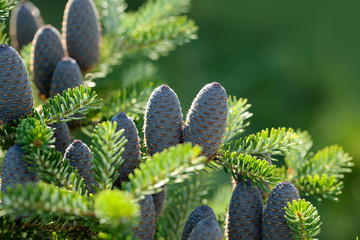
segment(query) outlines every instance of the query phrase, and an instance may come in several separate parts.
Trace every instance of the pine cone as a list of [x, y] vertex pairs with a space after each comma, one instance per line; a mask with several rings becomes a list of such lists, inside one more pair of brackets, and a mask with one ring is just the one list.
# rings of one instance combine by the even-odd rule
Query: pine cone
[[184, 142], [191, 142], [200, 145], [203, 149], [203, 153], [206, 157], [211, 158], [215, 155], [222, 142], [227, 122], [228, 108], [227, 95], [225, 89], [217, 82], [213, 82], [213, 83], [205, 85], [197, 95], [193, 102], [186, 119], [184, 130]]
[[20, 56], [16, 50], [9, 46], [5, 44], [1, 44], [0, 47], [0, 120], [4, 123], [12, 124], [14, 121], [31, 113], [33, 109], [33, 97], [32, 90], [29, 78], [27, 72], [26, 68]]
[[162, 188], [163, 190], [158, 193], [154, 194], [152, 194], [153, 199], [154, 203], [155, 210], [156, 216], [156, 222], [157, 220], [161, 214], [163, 209], [166, 198], [166, 186], [165, 184]]
[[57, 63], [64, 57], [64, 51], [58, 30], [50, 25], [45, 25], [36, 32], [33, 42], [31, 58], [31, 71], [33, 72], [34, 82], [39, 90], [39, 93], [43, 95], [48, 98], [50, 95], [50, 87], [52, 79], [53, 74]]
[[55, 144], [55, 149], [63, 154], [65, 153], [67, 147], [71, 144], [70, 133], [69, 129], [66, 123], [56, 123], [49, 125], [49, 126], [56, 129], [54, 130]]
[[80, 176], [80, 177], [84, 179], [84, 184], [88, 186], [88, 189], [92, 190], [92, 184], [96, 183], [92, 173], [92, 163], [91, 161], [92, 157], [91, 152], [87, 145], [80, 140], [74, 140], [67, 148], [64, 157], [69, 159], [70, 165], [77, 169]]
[[223, 237], [222, 231], [218, 223], [215, 219], [209, 218], [204, 218], [198, 223], [192, 231], [189, 239], [192, 240], [223, 240], [222, 236]]
[[144, 120], [144, 129], [145, 137], [144, 141], [148, 152], [151, 156], [156, 153], [160, 152], [169, 147], [174, 146], [181, 142], [182, 134], [182, 114], [180, 104], [176, 94], [171, 88], [164, 84], [154, 90], [149, 99], [145, 113]]
[[34, 4], [29, 1], [25, 0], [25, 1], [20, 2], [12, 12], [10, 20], [10, 24], [9, 29], [12, 46], [19, 51], [25, 46], [30, 43], [31, 43], [38, 28], [43, 25], [43, 21], [38, 8]]
[[83, 80], [81, 71], [76, 61], [73, 59], [69, 57], [65, 57], [60, 61], [58, 62], [55, 68], [51, 83], [50, 92], [50, 96], [52, 99], [55, 95], [59, 94], [62, 95], [63, 91], [64, 91], [70, 88], [74, 88], [78, 87], [83, 84]]
[[262, 227], [262, 233], [263, 239], [293, 239], [291, 230], [287, 224], [285, 217], [285, 212], [284, 207], [287, 207], [287, 203], [300, 198], [298, 191], [290, 182], [286, 181], [276, 185], [274, 189], [271, 192], [266, 204], [265, 209], [263, 216]]
[[126, 114], [122, 112], [112, 118], [111, 122], [117, 122], [117, 127], [116, 131], [123, 129], [125, 130], [123, 135], [128, 141], [124, 147], [124, 152], [122, 153], [122, 157], [124, 161], [120, 167], [119, 170], [120, 175], [114, 185], [120, 188], [123, 181], [128, 181], [128, 174], [133, 173], [135, 168], [138, 167], [140, 159], [140, 146], [139, 141], [138, 132], [134, 123], [131, 118], [126, 115]]
[[232, 195], [229, 205], [226, 222], [226, 234], [229, 240], [236, 239], [261, 239], [261, 224], [263, 207], [262, 198], [260, 193], [257, 187], [253, 188], [250, 181], [243, 181], [238, 183]]
[[15, 144], [8, 150], [3, 161], [2, 165], [1, 180], [2, 180], [1, 185], [1, 192], [6, 192], [7, 187], [13, 187], [17, 184], [24, 185], [29, 182], [37, 182], [36, 174], [29, 171], [28, 168], [30, 164], [23, 160], [22, 156], [25, 152], [21, 149], [21, 145]]
[[140, 221], [138, 225], [132, 229], [135, 237], [136, 237], [142, 240], [153, 240], [156, 231], [155, 218], [155, 213], [153, 200], [151, 195], [145, 195], [145, 198], [140, 201], [139, 202], [141, 209], [141, 216]]
[[190, 236], [191, 233], [194, 228], [202, 219], [207, 218], [208, 218], [216, 220], [216, 216], [214, 212], [210, 207], [206, 205], [201, 205], [203, 206], [196, 207], [188, 217], [188, 218], [184, 226], [184, 228], [181, 236], [181, 240], [187, 240]]
[[85, 72], [94, 66], [98, 60], [99, 56], [100, 32], [100, 25], [98, 21], [98, 14], [95, 6], [92, 0], [69, 0], [66, 6], [62, 25], [63, 41], [67, 49], [68, 55], [77, 61], [82, 71]]

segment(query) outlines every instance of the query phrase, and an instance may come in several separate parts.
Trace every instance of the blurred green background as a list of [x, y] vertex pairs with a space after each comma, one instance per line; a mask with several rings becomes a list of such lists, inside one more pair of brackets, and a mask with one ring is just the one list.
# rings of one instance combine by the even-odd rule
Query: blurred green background
[[[353, 239], [360, 234], [360, 69], [360, 31], [359, 27], [360, 17], [360, 0], [321, 0], [315, 1], [305, 0], [299, 1], [277, 0], [225, 0], [221, 1], [207, 0], [193, 0], [193, 6], [189, 14], [200, 27], [197, 40], [179, 48], [166, 57], [160, 58], [157, 62], [161, 79], [172, 87], [179, 96], [185, 114], [197, 92], [207, 83], [217, 81], [223, 85], [229, 94], [247, 98], [252, 105], [251, 110], [254, 114], [251, 120], [251, 125], [245, 133], [251, 133], [267, 128], [283, 126], [308, 130], [313, 137], [314, 143], [314, 151], [328, 145], [339, 144], [354, 157], [355, 165], [353, 173], [347, 175], [344, 181], [345, 188], [339, 202], [326, 201], [314, 204], [318, 207], [323, 223], [319, 239]], [[51, 24], [60, 30], [65, 0], [32, 0], [38, 6], [46, 23]], [[136, 9], [144, 0], [129, 0], [130, 9]], [[229, 194], [228, 190], [221, 189], [218, 193]]]

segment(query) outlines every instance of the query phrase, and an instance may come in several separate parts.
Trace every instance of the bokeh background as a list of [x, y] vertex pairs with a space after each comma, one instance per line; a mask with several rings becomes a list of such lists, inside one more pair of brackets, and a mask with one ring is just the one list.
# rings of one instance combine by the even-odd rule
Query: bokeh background
[[[207, 83], [217, 81], [223, 85], [229, 94], [247, 98], [252, 105], [250, 110], [255, 114], [251, 119], [251, 125], [245, 133], [253, 133], [262, 129], [283, 126], [306, 130], [314, 137], [314, 151], [328, 145], [339, 144], [354, 157], [355, 165], [352, 173], [347, 175], [344, 181], [345, 186], [339, 202], [326, 201], [314, 204], [318, 207], [323, 223], [319, 239], [353, 239], [360, 234], [360, 74], [360, 0], [305, 0], [299, 1], [277, 0], [270, 1], [266, 0], [193, 0], [193, 6], [189, 14], [196, 22], [199, 27], [198, 40], [185, 45], [156, 62], [161, 80], [171, 86], [179, 96], [185, 114], [197, 92]], [[45, 22], [54, 26], [60, 30], [63, 12], [67, 0], [31, 0], [40, 10]], [[222, 201], [222, 196], [230, 196], [229, 187], [220, 188], [213, 202]], [[142, 0], [128, 0], [129, 8], [134, 10], [145, 1]]]

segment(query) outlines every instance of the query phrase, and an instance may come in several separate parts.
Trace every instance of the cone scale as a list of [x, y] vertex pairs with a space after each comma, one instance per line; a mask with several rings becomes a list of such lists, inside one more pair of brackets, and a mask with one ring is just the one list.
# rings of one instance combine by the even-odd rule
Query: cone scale
[[33, 97], [32, 90], [29, 78], [27, 72], [26, 68], [20, 56], [17, 51], [13, 48], [5, 44], [1, 44], [0, 47], [0, 119], [3, 123], [12, 124], [14, 121], [31, 113], [33, 109]]
[[144, 199], [140, 200], [139, 202], [141, 210], [141, 214], [138, 226], [137, 226], [132, 229], [135, 237], [142, 240], [153, 240], [156, 231], [155, 218], [155, 212], [153, 200], [151, 195], [145, 195]]

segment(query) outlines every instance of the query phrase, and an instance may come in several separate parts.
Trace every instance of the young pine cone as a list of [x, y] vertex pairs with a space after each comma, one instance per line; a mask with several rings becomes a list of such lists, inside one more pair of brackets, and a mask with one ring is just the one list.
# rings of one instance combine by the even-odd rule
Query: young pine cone
[[185, 240], [189, 239], [191, 233], [194, 228], [202, 219], [207, 218], [208, 218], [216, 220], [216, 216], [214, 212], [210, 207], [206, 205], [201, 205], [203, 206], [196, 207], [188, 217], [188, 218], [184, 226], [183, 232], [182, 232], [181, 236], [181, 240]]
[[60, 61], [58, 62], [55, 68], [51, 83], [50, 90], [50, 96], [52, 99], [55, 95], [59, 94], [62, 95], [63, 91], [64, 91], [70, 88], [70, 89], [78, 87], [83, 84], [83, 80], [81, 71], [76, 61], [73, 59], [69, 57], [65, 57]]
[[262, 227], [262, 235], [263, 239], [293, 239], [292, 232], [286, 221], [285, 216], [285, 212], [284, 207], [287, 207], [287, 203], [300, 198], [298, 191], [292, 183], [286, 181], [276, 185], [274, 189], [271, 192], [266, 204], [263, 216]]
[[80, 140], [74, 140], [67, 148], [64, 157], [65, 158], [69, 159], [70, 165], [77, 169], [80, 176], [80, 177], [84, 179], [84, 184], [87, 185], [88, 189], [92, 190], [92, 184], [95, 184], [95, 180], [92, 173], [92, 163], [91, 161], [92, 157], [91, 152], [88, 146]]
[[117, 122], [117, 127], [116, 131], [124, 129], [123, 137], [125, 137], [128, 141], [124, 147], [124, 151], [122, 154], [123, 162], [118, 170], [120, 174], [119, 178], [117, 180], [114, 185], [121, 188], [121, 183], [128, 180], [128, 174], [133, 173], [135, 168], [138, 167], [140, 159], [140, 146], [139, 141], [138, 132], [134, 123], [132, 119], [122, 112], [112, 118], [111, 122]]
[[12, 46], [19, 51], [25, 46], [30, 43], [31, 43], [37, 30], [43, 25], [43, 21], [41, 17], [39, 9], [35, 5], [29, 1], [25, 0], [25, 1], [20, 2], [12, 12], [10, 20], [9, 29], [11, 41]]
[[141, 215], [140, 220], [138, 226], [137, 226], [132, 229], [135, 237], [142, 240], [153, 240], [156, 231], [155, 218], [155, 213], [153, 200], [151, 195], [145, 195], [145, 198], [143, 199], [139, 202], [141, 210]]
[[55, 141], [54, 146], [55, 144], [55, 149], [63, 154], [65, 153], [67, 147], [71, 144], [70, 133], [69, 129], [66, 123], [64, 122], [62, 123], [56, 123], [49, 125], [50, 127], [54, 128], [54, 135]]
[[60, 34], [57, 29], [56, 29], [50, 25], [45, 25], [38, 30], [35, 35], [33, 42], [31, 58], [31, 71], [33, 72], [34, 82], [38, 89], [40, 94], [48, 98], [50, 95], [50, 88], [53, 75], [55, 68], [57, 64], [64, 56], [64, 52], [60, 37]]
[[23, 160], [22, 156], [25, 152], [21, 149], [21, 145], [15, 144], [8, 150], [5, 156], [4, 160], [2, 164], [1, 179], [2, 180], [1, 185], [1, 191], [2, 193], [6, 192], [7, 187], [13, 187], [17, 184], [24, 185], [29, 182], [37, 182], [36, 174], [29, 171], [28, 168], [30, 164]]
[[201, 146], [203, 150], [202, 154], [211, 159], [216, 153], [222, 142], [227, 123], [228, 107], [227, 95], [225, 89], [217, 82], [213, 82], [213, 83], [205, 85], [197, 95], [193, 102], [186, 119], [184, 130], [184, 142], [192, 142], [193, 144], [197, 144]]
[[257, 187], [253, 188], [250, 181], [243, 181], [238, 183], [232, 195], [229, 205], [226, 222], [226, 234], [229, 240], [244, 239], [261, 239], [261, 224], [263, 207], [262, 198], [260, 193]]
[[98, 14], [96, 9], [92, 0], [69, 0], [66, 6], [62, 26], [62, 35], [64, 46], [66, 46], [68, 55], [77, 61], [82, 71], [85, 72], [94, 66], [98, 60], [99, 56], [100, 32], [100, 25], [98, 19]]
[[148, 152], [151, 156], [156, 153], [160, 152], [169, 147], [174, 146], [181, 142], [183, 128], [182, 127], [182, 114], [180, 104], [177, 95], [171, 88], [165, 84], [156, 88], [151, 95], [147, 104], [144, 119], [145, 144]]
[[17, 51], [13, 48], [5, 44], [1, 44], [0, 47], [0, 119], [3, 123], [12, 124], [14, 121], [31, 113], [33, 109], [33, 97], [32, 90], [29, 78], [27, 72], [26, 68], [20, 56]]
[[192, 231], [190, 236], [189, 239], [192, 240], [222, 240], [223, 235], [220, 227], [216, 219], [210, 218], [204, 218], [198, 223]]

